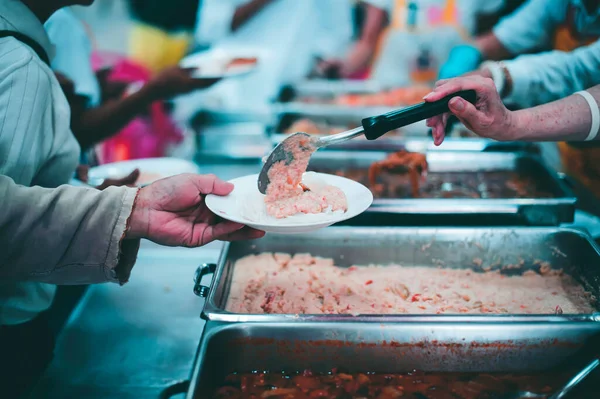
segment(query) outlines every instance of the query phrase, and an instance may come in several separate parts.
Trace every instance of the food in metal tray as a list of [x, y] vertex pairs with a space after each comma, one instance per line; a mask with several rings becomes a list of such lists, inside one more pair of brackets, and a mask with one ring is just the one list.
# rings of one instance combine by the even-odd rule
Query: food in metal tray
[[306, 170], [311, 154], [317, 149], [308, 138], [301, 136], [292, 136], [285, 142], [286, 148], [293, 157], [288, 161], [279, 161], [272, 165], [268, 172], [269, 182], [266, 192], [265, 201], [267, 213], [275, 218], [283, 218], [301, 213], [310, 214], [318, 214], [328, 210], [335, 211], [346, 211], [348, 208], [346, 196], [342, 190], [333, 186], [316, 184], [310, 187], [301, 185], [303, 175]]
[[431, 88], [424, 86], [417, 86], [413, 87], [408, 87], [398, 88], [377, 93], [345, 94], [339, 95], [326, 99], [321, 96], [313, 96], [307, 95], [299, 96], [295, 101], [314, 104], [328, 104], [353, 107], [382, 107], [387, 106], [391, 107], [412, 105], [423, 102], [423, 97], [431, 91]]
[[333, 398], [367, 398], [390, 399], [400, 398], [455, 399], [494, 399], [518, 391], [527, 391], [549, 395], [558, 389], [570, 376], [566, 373], [553, 372], [527, 375], [521, 374], [429, 373], [417, 371], [402, 374], [346, 373], [333, 369], [331, 373], [319, 374], [306, 370], [298, 373], [266, 372], [244, 373], [234, 373], [227, 376], [224, 382], [213, 395], [214, 399], [235, 398]]
[[504, 314], [593, 314], [590, 295], [570, 276], [559, 270], [553, 270], [548, 262], [537, 261], [537, 271], [529, 270], [517, 275], [520, 265], [505, 265], [492, 271], [478, 259], [474, 259], [470, 269], [461, 269], [392, 265], [386, 266], [379, 265], [339, 267], [334, 264], [334, 260], [314, 257], [309, 254], [263, 253], [244, 257], [235, 263], [230, 292], [226, 307], [229, 312], [252, 314], [482, 314], [490, 313]]
[[554, 198], [554, 193], [539, 188], [540, 184], [530, 177], [521, 175], [513, 171], [506, 170], [445, 172], [428, 172], [426, 178], [419, 178], [427, 169], [425, 155], [402, 151], [389, 155], [385, 160], [373, 163], [370, 168], [351, 168], [343, 170], [332, 170], [322, 167], [309, 167], [309, 170], [324, 173], [331, 173], [346, 177], [361, 183], [366, 186], [372, 191], [375, 198], [391, 199], [412, 198], [466, 198], [499, 199], [526, 198]]
[[387, 156], [385, 160], [373, 163], [369, 169], [369, 182], [372, 188], [376, 191], [383, 191], [385, 188], [378, 186], [377, 180], [382, 171], [387, 170], [401, 171], [404, 170], [409, 176], [411, 188], [411, 193], [414, 198], [419, 197], [419, 189], [421, 180], [425, 178], [427, 172], [428, 166], [425, 154], [400, 151]]

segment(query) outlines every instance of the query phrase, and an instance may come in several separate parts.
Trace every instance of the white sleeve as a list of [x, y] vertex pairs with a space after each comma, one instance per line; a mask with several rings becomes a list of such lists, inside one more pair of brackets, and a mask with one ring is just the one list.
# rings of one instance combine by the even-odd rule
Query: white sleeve
[[[0, 79], [0, 132], [0, 174], [11, 176], [16, 183], [27, 185], [31, 184], [44, 162], [49, 158], [53, 144], [53, 132], [45, 126], [52, 126], [53, 116], [52, 86], [48, 74], [41, 69], [40, 65], [32, 61], [32, 54], [14, 41], [15, 47], [12, 52], [16, 60], [16, 68], [12, 65], [4, 71], [0, 71], [4, 78]], [[7, 46], [14, 43], [6, 43]]]
[[511, 95], [504, 101], [523, 107], [529, 107], [546, 103], [560, 99], [570, 95], [577, 91], [586, 89], [600, 83], [600, 40], [593, 44], [570, 52], [553, 51], [537, 55], [528, 55], [519, 57], [512, 61], [505, 63], [513, 81]]
[[195, 38], [197, 43], [205, 45], [211, 45], [228, 36], [231, 32], [231, 26], [235, 12], [238, 6], [244, 2], [228, 0], [203, 0], [198, 10], [197, 24], [195, 34]]
[[530, 50], [541, 48], [548, 46], [555, 29], [560, 22], [565, 18], [569, 0], [529, 0], [510, 15], [502, 19], [493, 29], [493, 33], [509, 52], [515, 55], [521, 54]]
[[62, 73], [74, 82], [75, 90], [76, 93], [90, 98], [91, 102], [90, 106], [97, 106], [100, 102], [100, 89], [99, 84], [91, 63], [92, 49], [92, 45], [82, 24], [78, 19], [67, 10], [63, 9], [54, 13], [45, 24], [45, 28], [52, 43], [56, 48], [55, 56], [52, 61], [52, 68], [56, 71]]

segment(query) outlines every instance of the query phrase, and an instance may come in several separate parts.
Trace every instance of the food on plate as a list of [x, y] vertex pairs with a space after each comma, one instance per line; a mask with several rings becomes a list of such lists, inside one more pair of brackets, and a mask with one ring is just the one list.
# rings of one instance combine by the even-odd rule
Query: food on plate
[[315, 183], [301, 186], [303, 175], [307, 168], [311, 155], [316, 149], [310, 138], [301, 135], [291, 137], [284, 143], [287, 152], [292, 153], [292, 159], [278, 162], [272, 165], [268, 172], [269, 183], [267, 187], [265, 199], [266, 208], [269, 215], [278, 218], [283, 218], [301, 213], [308, 214], [317, 214], [329, 211], [346, 211], [348, 207], [346, 197], [343, 191], [337, 187]]
[[227, 72], [228, 71], [232, 69], [243, 67], [250, 67], [255, 66], [257, 62], [257, 58], [253, 57], [239, 57], [233, 59], [229, 61], [226, 67]]
[[333, 259], [315, 257], [308, 254], [262, 253], [245, 257], [236, 262], [226, 309], [231, 312], [249, 314], [442, 314], [474, 314], [497, 313], [526, 314], [556, 314], [560, 308], [564, 314], [586, 314], [594, 312], [589, 294], [571, 277], [559, 270], [553, 270], [546, 264], [514, 276], [515, 266], [505, 267], [512, 275], [502, 274], [500, 267], [492, 271], [480, 262], [477, 270], [468, 268], [462, 269], [395, 265], [383, 266], [377, 265], [342, 267], [335, 266]]
[[229, 375], [213, 395], [214, 399], [237, 398], [322, 398], [326, 399], [345, 398], [373, 398], [384, 399], [407, 398], [490, 399], [499, 398], [517, 391], [529, 391], [549, 395], [566, 383], [573, 372], [571, 370], [560, 372], [548, 372], [536, 374], [446, 373], [429, 373], [418, 371], [407, 373], [347, 373], [336, 369], [328, 373], [318, 373], [307, 370], [295, 373], [279, 372], [234, 373]]
[[410, 180], [412, 196], [415, 198], [419, 197], [419, 190], [420, 182], [426, 177], [428, 166], [425, 154], [403, 151], [405, 150], [389, 154], [383, 161], [376, 162], [371, 165], [368, 172], [369, 176], [369, 183], [377, 192], [383, 189], [377, 186], [377, 179], [383, 170], [399, 173], [408, 173]]

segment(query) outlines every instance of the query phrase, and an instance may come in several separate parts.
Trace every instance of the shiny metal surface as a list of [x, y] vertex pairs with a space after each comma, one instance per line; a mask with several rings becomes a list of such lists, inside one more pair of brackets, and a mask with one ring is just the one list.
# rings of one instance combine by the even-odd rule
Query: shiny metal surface
[[[306, 80], [282, 87], [276, 99], [276, 104], [281, 106], [285, 109], [297, 109], [295, 108], [317, 109], [322, 106], [323, 109], [332, 110], [344, 108], [334, 104], [313, 104], [297, 101], [301, 97], [309, 97], [321, 99], [324, 101], [332, 100], [339, 95], [348, 94], [375, 94], [383, 91], [389, 88], [370, 80], [359, 81], [345, 80], [332, 81], [324, 80]], [[377, 107], [388, 109], [389, 107]]]
[[221, 250], [221, 243], [214, 243], [199, 249], [166, 248], [144, 241], [129, 283], [122, 287], [115, 284], [104, 284], [91, 286], [73, 313], [58, 340], [53, 361], [30, 397], [37, 399], [48, 398], [158, 398], [162, 391], [182, 380], [188, 380], [204, 324], [198, 314], [203, 302], [189, 290], [193, 270], [202, 262], [215, 262]]
[[[460, 215], [478, 214], [483, 215], [508, 215], [517, 216], [527, 225], [557, 225], [573, 221], [576, 199], [568, 186], [558, 178], [557, 174], [544, 165], [538, 157], [527, 153], [510, 153], [496, 152], [484, 153], [464, 151], [427, 152], [427, 161], [429, 165], [429, 172], [476, 172], [506, 170], [534, 178], [539, 185], [546, 190], [554, 193], [555, 197], [547, 199], [532, 198], [520, 199], [435, 199], [426, 198], [412, 199], [375, 199], [372, 205], [367, 212], [415, 215], [445, 215], [449, 214]], [[367, 169], [372, 163], [385, 159], [388, 153], [384, 151], [317, 151], [311, 158], [308, 169], [327, 173], [355, 169]]]
[[568, 382], [561, 390], [556, 393], [552, 395], [547, 399], [563, 399], [573, 390], [591, 373], [600, 365], [600, 359], [596, 359], [591, 362], [581, 371]]
[[244, 256], [264, 252], [307, 253], [317, 256], [335, 259], [336, 265], [343, 266], [374, 264], [395, 264], [438, 267], [441, 259], [445, 267], [458, 268], [474, 267], [474, 259], [479, 258], [484, 266], [488, 265], [493, 269], [500, 269], [503, 265], [524, 263], [515, 273], [538, 268], [536, 260], [549, 261], [554, 269], [561, 269], [572, 275], [596, 297], [600, 299], [600, 270], [595, 267], [600, 264], [600, 252], [589, 236], [577, 230], [556, 228], [428, 228], [406, 227], [369, 228], [347, 227], [331, 227], [317, 232], [295, 235], [267, 235], [264, 239], [248, 242], [238, 242], [225, 245], [214, 274], [202, 316], [209, 321], [230, 322], [344, 321], [352, 323], [369, 321], [378, 323], [398, 322], [419, 324], [423, 323], [440, 322], [453, 325], [457, 337], [472, 328], [468, 323], [481, 322], [496, 324], [516, 325], [521, 322], [537, 322], [536, 330], [542, 330], [555, 323], [566, 326], [593, 323], [600, 329], [600, 313], [585, 315], [502, 315], [481, 316], [439, 315], [430, 316], [408, 315], [273, 315], [235, 314], [225, 311], [235, 262]]
[[228, 324], [213, 322], [207, 324], [192, 377], [187, 399], [206, 397], [228, 373], [264, 370], [295, 372], [309, 369], [316, 372], [328, 372], [334, 368], [343, 366], [349, 373], [370, 371], [387, 373], [408, 372], [416, 369], [425, 371], [482, 372], [527, 372], [548, 370], [565, 362], [575, 360], [598, 340], [598, 324], [589, 322], [581, 325], [550, 324], [541, 329], [534, 323], [507, 324], [477, 323], [456, 331], [456, 326], [449, 324], [378, 323], [298, 322], [289, 321], [277, 323], [242, 323]]
[[[421, 124], [413, 124], [400, 129], [402, 136], [386, 135], [374, 141], [362, 140], [341, 144], [329, 148], [341, 150], [373, 150], [396, 151], [404, 149], [415, 152], [436, 151], [515, 151], [519, 150], [524, 151], [539, 152], [539, 147], [536, 143], [513, 142], [499, 142], [487, 139], [456, 137], [452, 134], [448, 135], [441, 146], [435, 146], [428, 133], [429, 128]], [[328, 111], [318, 109], [314, 112], [280, 112], [275, 116], [268, 131], [271, 142], [276, 145], [290, 135], [286, 132], [293, 122], [305, 118], [319, 124], [323, 124], [331, 126], [340, 126], [344, 128], [352, 126], [360, 126], [363, 118], [375, 115], [367, 113], [371, 110], [357, 109], [339, 109]]]

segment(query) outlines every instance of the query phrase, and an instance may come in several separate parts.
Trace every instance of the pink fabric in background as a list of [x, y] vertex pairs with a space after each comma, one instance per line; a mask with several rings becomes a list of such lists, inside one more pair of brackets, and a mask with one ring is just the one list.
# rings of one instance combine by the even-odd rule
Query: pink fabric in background
[[[102, 143], [100, 151], [102, 163], [116, 162], [131, 159], [158, 157], [164, 156], [168, 144], [181, 142], [183, 136], [181, 132], [164, 109], [164, 105], [160, 100], [151, 104], [146, 114], [135, 118], [116, 135]], [[92, 57], [92, 64], [95, 70], [107, 67], [113, 67], [108, 78], [110, 81], [131, 83], [129, 84], [146, 83], [151, 79], [151, 74], [148, 69], [117, 54], [101, 54], [95, 53]]]

